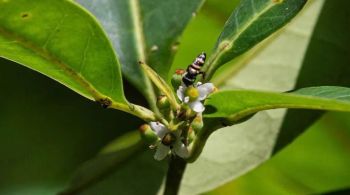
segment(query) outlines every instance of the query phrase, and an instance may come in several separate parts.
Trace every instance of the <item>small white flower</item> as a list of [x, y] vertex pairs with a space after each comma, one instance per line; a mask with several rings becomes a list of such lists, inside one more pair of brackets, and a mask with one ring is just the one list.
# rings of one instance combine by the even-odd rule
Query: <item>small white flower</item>
[[158, 122], [150, 122], [151, 129], [155, 132], [160, 139], [160, 140], [157, 144], [157, 150], [154, 156], [155, 160], [161, 160], [165, 158], [168, 154], [170, 151], [178, 156], [182, 158], [186, 158], [190, 155], [189, 154], [188, 150], [184, 143], [182, 142], [180, 137], [181, 133], [182, 132], [178, 131], [173, 132], [168, 129], [162, 124]]
[[187, 87], [183, 85], [179, 87], [177, 91], [177, 95], [180, 100], [185, 103], [188, 104], [191, 109], [196, 112], [199, 113], [204, 112], [205, 108], [202, 102], [208, 95], [214, 91], [215, 87], [212, 83], [207, 83], [203, 84], [199, 82], [196, 85]]

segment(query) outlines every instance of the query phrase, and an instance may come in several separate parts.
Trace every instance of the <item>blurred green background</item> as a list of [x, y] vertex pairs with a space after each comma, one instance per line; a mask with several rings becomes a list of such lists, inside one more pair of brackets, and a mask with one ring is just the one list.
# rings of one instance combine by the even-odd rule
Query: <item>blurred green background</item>
[[[101, 148], [116, 137], [135, 129], [142, 123], [138, 120], [116, 110], [104, 110], [100, 106], [81, 97], [63, 86], [48, 78], [12, 62], [1, 59], [0, 86], [0, 154], [0, 194], [10, 195], [25, 194], [53, 194], [62, 189], [67, 183], [73, 171], [83, 162], [94, 157]], [[206, 194], [311, 194], [350, 188], [350, 114], [336, 113], [328, 113], [303, 134], [294, 142], [271, 159], [256, 169], [236, 180], [228, 183]], [[177, 68], [184, 68], [192, 61], [194, 56], [203, 51], [210, 52], [227, 18], [239, 1], [222, 1], [208, 0], [184, 33], [178, 53], [175, 59], [173, 71]], [[144, 104], [144, 100], [139, 100], [140, 96], [131, 86], [127, 86], [128, 98], [134, 102]]]

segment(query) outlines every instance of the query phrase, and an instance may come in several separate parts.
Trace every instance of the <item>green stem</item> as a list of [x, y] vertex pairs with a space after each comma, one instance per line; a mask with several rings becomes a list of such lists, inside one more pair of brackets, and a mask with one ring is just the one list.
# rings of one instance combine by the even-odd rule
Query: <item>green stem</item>
[[203, 132], [198, 134], [194, 140], [193, 143], [190, 153], [190, 157], [185, 160], [190, 163], [194, 162], [199, 156], [201, 153], [207, 140], [212, 132], [213, 131], [203, 131]]
[[205, 126], [199, 131], [194, 140], [192, 144], [192, 146], [190, 150], [190, 157], [185, 160], [189, 163], [191, 163], [193, 162], [197, 159], [201, 153], [207, 140], [211, 134], [213, 132], [217, 129], [222, 127], [222, 124], [217, 120], [208, 120], [204, 122]]
[[185, 160], [181, 158], [176, 156], [172, 156], [170, 160], [166, 181], [164, 193], [162, 194], [167, 195], [177, 195], [179, 190], [183, 174], [185, 170], [187, 164]]
[[142, 119], [147, 122], [154, 121], [158, 121], [159, 119], [155, 113], [148, 109], [144, 107], [137, 105], [129, 103], [129, 105], [116, 102], [112, 102], [110, 106], [108, 107], [112, 108], [126, 112], [138, 117], [141, 119]]

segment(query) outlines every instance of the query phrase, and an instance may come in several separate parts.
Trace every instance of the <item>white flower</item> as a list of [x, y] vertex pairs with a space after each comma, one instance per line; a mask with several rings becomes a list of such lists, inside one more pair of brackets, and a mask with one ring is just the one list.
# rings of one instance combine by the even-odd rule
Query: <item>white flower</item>
[[203, 101], [208, 95], [214, 91], [215, 87], [212, 83], [207, 83], [203, 84], [199, 82], [196, 85], [187, 87], [183, 85], [179, 87], [177, 91], [177, 95], [180, 100], [185, 103], [188, 104], [191, 109], [196, 112], [199, 113], [204, 112], [205, 108], [201, 101]]
[[189, 154], [188, 150], [184, 143], [182, 142], [180, 137], [181, 133], [180, 131], [175, 131], [173, 132], [168, 129], [162, 124], [158, 122], [150, 122], [151, 129], [155, 132], [160, 139], [160, 140], [157, 144], [157, 150], [154, 156], [155, 160], [161, 160], [165, 158], [167, 156], [170, 151], [178, 156], [182, 158], [186, 158], [190, 155]]

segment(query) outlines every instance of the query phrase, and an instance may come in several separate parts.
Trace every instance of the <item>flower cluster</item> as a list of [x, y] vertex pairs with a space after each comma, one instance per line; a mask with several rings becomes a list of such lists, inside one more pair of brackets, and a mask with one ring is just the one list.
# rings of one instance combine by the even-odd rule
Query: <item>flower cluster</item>
[[[158, 140], [155, 144], [157, 149], [154, 158], [157, 160], [161, 160], [165, 158], [169, 153], [176, 155], [182, 158], [186, 158], [190, 155], [187, 147], [182, 139], [182, 130], [178, 129], [174, 131], [169, 130], [165, 125], [159, 122], [151, 122], [150, 126], [152, 130], [157, 136]], [[207, 83], [203, 84], [199, 82], [191, 86], [187, 87], [184, 85], [179, 86], [177, 91], [177, 95], [181, 102], [188, 105], [190, 108], [200, 116], [205, 109], [204, 105], [203, 105], [202, 101], [204, 101], [207, 96], [214, 91], [215, 87], [212, 83]]]

